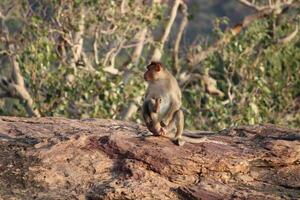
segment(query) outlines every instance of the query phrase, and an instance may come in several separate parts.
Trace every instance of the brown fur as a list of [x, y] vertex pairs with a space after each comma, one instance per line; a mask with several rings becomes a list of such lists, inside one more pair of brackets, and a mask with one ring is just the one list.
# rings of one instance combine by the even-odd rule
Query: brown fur
[[[152, 62], [147, 66], [147, 70], [144, 75], [144, 79], [148, 82], [148, 87], [146, 92], [145, 99], [143, 106], [143, 115], [146, 125], [151, 132], [155, 135], [164, 135], [170, 132], [176, 127], [175, 142], [179, 145], [183, 145], [183, 142], [181, 138], [183, 130], [184, 124], [184, 117], [183, 113], [181, 109], [181, 91], [177, 82], [177, 81], [171, 73], [158, 62]], [[157, 112], [149, 109], [149, 107], [158, 107]], [[160, 99], [160, 102], [156, 101], [156, 106], [153, 103], [153, 99]], [[151, 114], [152, 112], [157, 114]]]

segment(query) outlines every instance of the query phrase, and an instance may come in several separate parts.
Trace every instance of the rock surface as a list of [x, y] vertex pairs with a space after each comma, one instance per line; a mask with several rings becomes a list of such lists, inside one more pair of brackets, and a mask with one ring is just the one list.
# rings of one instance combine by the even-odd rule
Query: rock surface
[[230, 128], [208, 136], [209, 141], [198, 144], [192, 144], [188, 143], [182, 147], [175, 146], [169, 139], [165, 138], [148, 136], [145, 128], [133, 123], [110, 120], [93, 119], [75, 120], [60, 118], [30, 118], [0, 117], [0, 199], [146, 199], [270, 199], [300, 199], [300, 131], [281, 128], [270, 125], [250, 126]]

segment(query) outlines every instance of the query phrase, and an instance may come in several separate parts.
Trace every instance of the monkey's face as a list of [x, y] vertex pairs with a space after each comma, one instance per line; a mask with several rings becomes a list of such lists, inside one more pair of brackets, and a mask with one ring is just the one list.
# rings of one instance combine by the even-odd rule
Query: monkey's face
[[161, 74], [163, 69], [161, 63], [156, 62], [152, 62], [147, 66], [147, 70], [144, 74], [144, 78], [147, 82], [151, 82], [157, 80], [161, 77]]

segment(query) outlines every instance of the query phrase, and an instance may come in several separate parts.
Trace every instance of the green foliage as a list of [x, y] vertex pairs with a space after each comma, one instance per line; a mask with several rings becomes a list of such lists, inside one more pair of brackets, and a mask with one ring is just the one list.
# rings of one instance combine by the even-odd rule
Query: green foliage
[[[80, 0], [72, 1], [44, 1], [36, 1], [36, 6], [32, 6], [32, 13], [25, 21], [20, 14], [16, 14], [8, 20], [10, 31], [18, 33], [16, 40], [22, 47], [18, 49], [19, 61], [26, 85], [30, 90], [36, 106], [43, 116], [63, 116], [71, 118], [93, 117], [118, 119], [121, 110], [131, 102], [135, 101], [145, 93], [145, 86], [142, 75], [151, 49], [155, 43], [148, 36], [139, 65], [130, 64], [124, 68], [123, 63], [130, 58], [133, 52], [132, 48], [122, 48], [114, 59], [113, 55], [120, 46], [134, 43], [133, 37], [146, 26], [150, 32], [160, 28], [164, 19], [165, 6], [145, 6], [142, 1], [129, 1], [124, 7], [126, 14], [121, 14], [121, 1], [101, 1], [94, 0], [84, 1]], [[299, 128], [300, 116], [299, 108], [300, 96], [300, 39], [299, 34], [290, 42], [283, 44], [277, 43], [278, 39], [284, 37], [294, 31], [296, 23], [300, 27], [297, 12], [278, 18], [273, 16], [254, 22], [228, 44], [211, 55], [197, 66], [191, 66], [186, 62], [187, 52], [181, 52], [181, 59], [182, 71], [191, 72], [196, 78], [187, 81], [182, 87], [186, 127], [200, 129], [220, 129], [235, 125], [266, 123], [274, 123]], [[71, 47], [72, 40], [79, 31], [82, 8], [85, 12], [84, 51], [95, 70], [88, 70], [82, 58], [77, 62], [75, 68], [70, 64], [73, 53]], [[26, 115], [24, 109], [16, 100], [2, 103], [0, 114]], [[224, 93], [223, 97], [212, 95], [205, 88], [205, 83], [201, 77], [206, 73], [218, 82], [216, 87]], [[214, 35], [218, 37], [227, 37], [223, 27], [229, 24], [228, 18], [216, 19], [214, 30]], [[162, 61], [171, 71], [173, 66], [172, 53], [172, 44], [168, 44], [164, 50]], [[96, 29], [101, 30], [98, 41], [99, 63], [94, 58], [93, 48]], [[116, 74], [110, 73], [105, 69], [112, 66], [120, 71]], [[131, 71], [131, 78], [124, 79], [125, 70]], [[62, 55], [61, 38], [63, 38], [66, 55]], [[137, 112], [132, 119], [137, 122], [140, 117]], [[27, 1], [22, 1], [23, 8], [29, 8]], [[206, 49], [198, 45], [197, 51]], [[5, 47], [0, 44], [1, 50]], [[187, 49], [193, 47], [183, 47]]]
[[271, 37], [269, 27], [273, 20], [268, 19], [258, 21], [254, 23], [222, 50], [210, 57], [204, 62], [202, 67], [208, 69], [211, 76], [216, 79], [219, 87], [225, 94], [224, 98], [208, 95], [201, 86], [200, 88], [198, 82], [190, 84], [189, 89], [185, 89], [185, 108], [189, 110], [192, 114], [188, 117], [187, 122], [191, 126], [198, 128], [212, 129], [210, 128], [221, 129], [233, 125], [267, 123], [273, 123], [293, 127], [299, 127], [299, 109], [296, 102], [300, 92], [299, 82], [300, 72], [300, 56], [299, 35], [292, 41], [286, 44], [277, 44], [276, 39], [289, 34], [295, 29], [295, 25], [287, 25], [284, 21], [275, 28], [273, 38]]

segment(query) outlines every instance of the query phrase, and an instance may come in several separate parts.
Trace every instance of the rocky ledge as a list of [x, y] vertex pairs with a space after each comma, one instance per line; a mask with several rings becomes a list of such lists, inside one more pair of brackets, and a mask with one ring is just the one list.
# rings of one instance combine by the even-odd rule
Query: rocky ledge
[[200, 144], [187, 144], [182, 147], [175, 146], [170, 140], [166, 138], [147, 136], [145, 127], [136, 124], [120, 121], [96, 119], [75, 120], [60, 118], [32, 118], [0, 117], [0, 199], [130, 199], [257, 199], [300, 199], [300, 131], [277, 127], [272, 125], [249, 126], [228, 128], [212, 135], [207, 135], [209, 140]]

